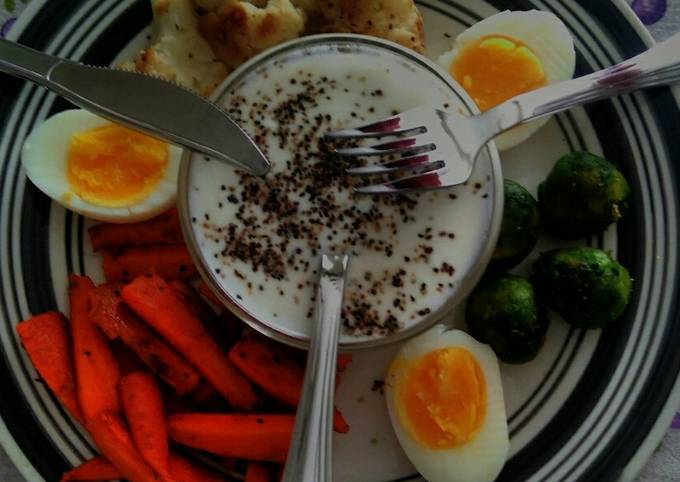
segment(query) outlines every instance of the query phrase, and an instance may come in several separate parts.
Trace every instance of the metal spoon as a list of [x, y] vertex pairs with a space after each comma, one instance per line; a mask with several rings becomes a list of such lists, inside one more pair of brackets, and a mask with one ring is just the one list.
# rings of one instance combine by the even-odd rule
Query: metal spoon
[[292, 441], [285, 468], [283, 482], [330, 482], [332, 478], [332, 430], [337, 352], [345, 278], [349, 259], [349, 255], [334, 255], [323, 253], [321, 259], [320, 279], [317, 287], [314, 325], [311, 330], [310, 345], [302, 396], [297, 411], [295, 426]]

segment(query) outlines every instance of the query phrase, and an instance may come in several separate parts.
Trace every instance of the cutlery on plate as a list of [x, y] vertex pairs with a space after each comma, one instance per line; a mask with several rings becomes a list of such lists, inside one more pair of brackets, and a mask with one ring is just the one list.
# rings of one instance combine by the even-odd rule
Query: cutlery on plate
[[38, 84], [60, 95], [80, 107], [115, 122], [236, 166], [256, 175], [264, 175], [270, 167], [269, 161], [252, 140], [222, 109], [191, 91], [165, 80], [133, 72], [85, 65], [45, 54], [8, 40], [0, 39], [0, 72], [4, 72]]
[[283, 482], [328, 482], [332, 480], [332, 445], [333, 405], [337, 356], [337, 348], [341, 322], [341, 313], [346, 273], [349, 260], [349, 255], [334, 255], [323, 253], [321, 259], [320, 277], [317, 287], [314, 323], [311, 328], [310, 345], [301, 399], [297, 409], [296, 420], [290, 449], [285, 467]]
[[366, 139], [379, 139], [375, 145], [335, 149], [338, 155], [356, 157], [391, 156], [387, 162], [351, 168], [346, 171], [354, 175], [391, 175], [405, 171], [416, 171], [412, 174], [397, 179], [358, 188], [357, 192], [371, 194], [396, 193], [418, 190], [440, 189], [464, 183], [471, 175], [476, 157], [485, 145], [497, 135], [524, 122], [559, 112], [576, 106], [644, 88], [680, 82], [680, 33], [632, 58], [610, 67], [584, 76], [548, 86], [522, 94], [480, 114], [467, 116], [437, 109], [431, 106], [421, 106], [373, 123], [353, 128], [326, 133], [328, 139], [355, 141]]

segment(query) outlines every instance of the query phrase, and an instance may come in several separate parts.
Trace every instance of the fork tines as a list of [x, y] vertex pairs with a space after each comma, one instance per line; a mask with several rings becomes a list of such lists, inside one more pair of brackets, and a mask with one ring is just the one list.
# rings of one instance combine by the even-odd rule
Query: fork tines
[[356, 188], [357, 192], [369, 194], [381, 194], [428, 189], [435, 189], [443, 185], [441, 177], [447, 171], [445, 162], [437, 158], [437, 145], [427, 137], [428, 130], [425, 125], [414, 124], [408, 113], [415, 113], [423, 108], [418, 108], [359, 127], [330, 132], [325, 135], [326, 139], [348, 141], [375, 138], [396, 137], [396, 139], [367, 146], [341, 147], [335, 150], [336, 154], [345, 157], [366, 157], [379, 156], [388, 157], [390, 161], [379, 164], [370, 164], [347, 169], [347, 173], [354, 175], [386, 175], [408, 170], [416, 171], [410, 176], [373, 185]]

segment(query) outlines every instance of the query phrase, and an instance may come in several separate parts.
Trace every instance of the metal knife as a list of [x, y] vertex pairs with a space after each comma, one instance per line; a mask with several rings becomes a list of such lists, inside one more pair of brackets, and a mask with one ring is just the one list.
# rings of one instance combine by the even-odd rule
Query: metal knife
[[270, 166], [269, 161], [245, 131], [217, 106], [189, 90], [167, 81], [134, 72], [89, 66], [45, 54], [7, 40], [0, 39], [0, 72], [4, 72], [38, 84], [60, 95], [80, 107], [115, 122], [219, 160], [227, 162], [258, 176], [265, 175]]

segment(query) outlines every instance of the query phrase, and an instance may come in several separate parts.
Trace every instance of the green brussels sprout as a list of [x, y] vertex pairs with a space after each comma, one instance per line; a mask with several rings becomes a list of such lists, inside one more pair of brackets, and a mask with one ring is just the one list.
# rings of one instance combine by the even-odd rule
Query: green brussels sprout
[[508, 269], [514, 266], [524, 259], [531, 251], [537, 242], [539, 235], [539, 217], [538, 204], [531, 194], [523, 187], [514, 181], [505, 178], [504, 185], [504, 207], [501, 230], [497, 244], [491, 259], [490, 268], [499, 271]]
[[566, 155], [559, 159], [544, 182], [539, 185], [538, 195], [541, 220], [547, 232], [555, 237], [563, 239], [577, 239], [599, 232], [622, 217], [628, 207], [630, 188], [622, 173], [611, 163], [603, 158], [588, 152], [575, 152]]
[[471, 335], [479, 341], [490, 345], [500, 360], [509, 363], [525, 363], [535, 358], [544, 342], [548, 325], [548, 320], [544, 309], [537, 299], [532, 285], [528, 279], [520, 276], [505, 273], [486, 275], [469, 297], [466, 309], [466, 320]]
[[559, 314], [568, 322], [576, 327], [599, 328], [616, 321], [622, 314], [630, 298], [632, 283], [628, 270], [602, 250], [586, 247], [577, 247], [549, 251], [541, 254], [533, 266], [532, 279], [541, 297], [547, 305]]

